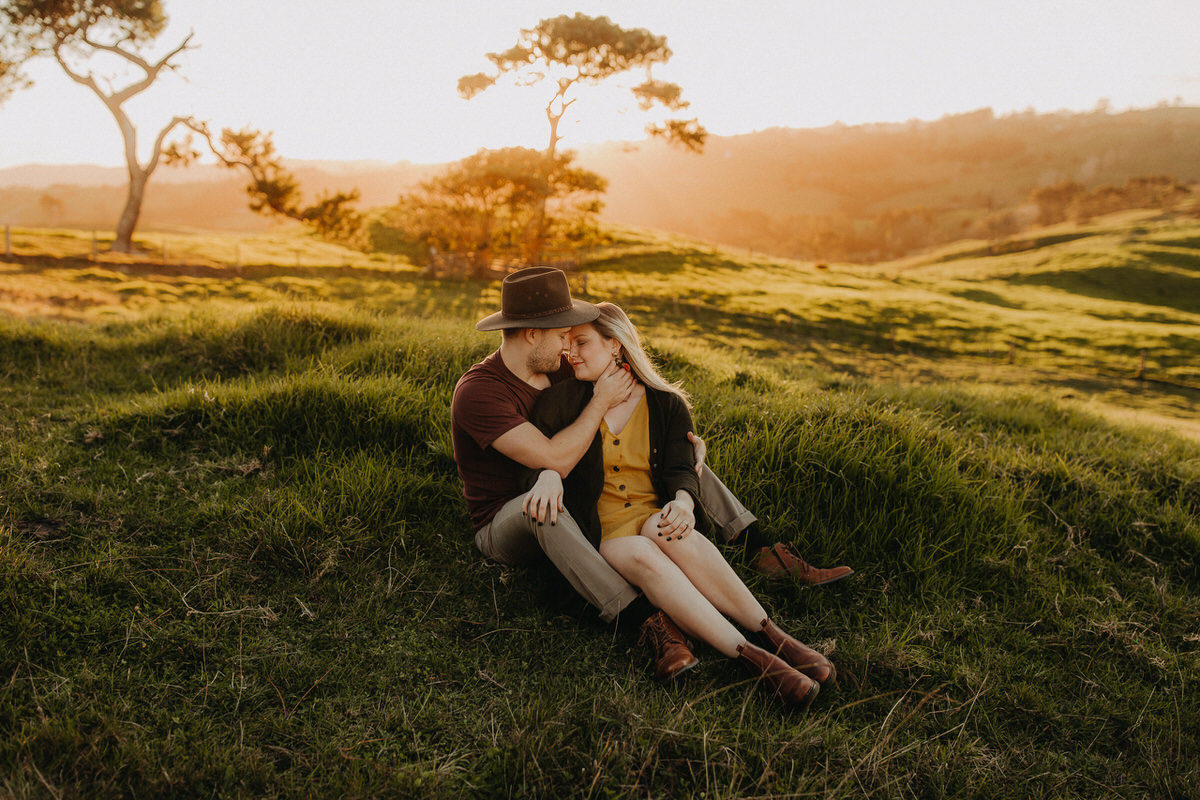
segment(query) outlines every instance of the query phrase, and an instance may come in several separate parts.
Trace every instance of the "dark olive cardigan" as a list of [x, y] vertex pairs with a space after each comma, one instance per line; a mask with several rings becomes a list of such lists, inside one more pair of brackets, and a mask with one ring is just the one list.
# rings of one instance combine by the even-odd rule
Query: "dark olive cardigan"
[[[653, 486], [661, 504], [671, 501], [679, 489], [687, 491], [694, 498], [698, 529], [706, 525], [699, 501], [699, 482], [695, 467], [694, 449], [686, 434], [694, 430], [691, 416], [682, 399], [675, 393], [646, 388], [646, 399], [649, 417], [650, 469]], [[601, 532], [597, 504], [603, 489], [603, 452], [600, 434], [598, 430], [589, 448], [564, 481], [564, 505], [590, 541], [598, 548]], [[552, 436], [575, 421], [592, 398], [593, 383], [572, 378], [553, 385], [538, 398], [531, 415], [531, 420], [546, 436]], [[532, 486], [541, 470], [529, 470], [526, 479], [527, 486]]]

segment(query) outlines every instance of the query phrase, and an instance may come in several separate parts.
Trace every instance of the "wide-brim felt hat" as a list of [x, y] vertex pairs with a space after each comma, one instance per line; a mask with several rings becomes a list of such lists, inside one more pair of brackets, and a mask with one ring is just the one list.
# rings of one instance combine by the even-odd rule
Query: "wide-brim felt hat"
[[482, 332], [510, 328], [552, 328], [569, 327], [594, 321], [599, 315], [599, 309], [590, 303], [572, 298], [565, 273], [561, 270], [549, 267], [529, 267], [512, 273], [504, 278], [501, 287], [501, 310], [480, 320], [475, 327]]

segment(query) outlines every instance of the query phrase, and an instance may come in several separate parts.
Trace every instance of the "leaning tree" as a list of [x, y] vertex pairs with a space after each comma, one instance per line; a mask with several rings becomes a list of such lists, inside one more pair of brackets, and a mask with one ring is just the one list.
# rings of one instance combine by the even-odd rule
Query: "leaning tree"
[[[113, 251], [132, 252], [132, 237], [138, 220], [147, 182], [158, 165], [167, 135], [187, 118], [174, 116], [158, 133], [147, 161], [139, 161], [137, 131], [123, 107], [126, 102], [151, 86], [164, 73], [178, 68], [173, 59], [189, 48], [191, 33], [161, 58], [153, 59], [146, 52], [165, 26], [166, 17], [158, 0], [0, 0], [0, 100], [6, 92], [29, 84], [19, 67], [35, 57], [53, 57], [68, 77], [91, 91], [106, 105], [121, 130], [129, 179], [126, 201], [117, 224]], [[88, 66], [92, 57], [107, 56], [118, 66], [109, 75], [97, 74]], [[121, 71], [132, 71], [136, 77], [124, 85], [113, 85]]]
[[[630, 89], [645, 112], [658, 104], [674, 112], [688, 107], [677, 84], [653, 79], [651, 72], [654, 65], [666, 63], [672, 55], [664, 36], [658, 36], [643, 28], [625, 29], [604, 16], [594, 17], [578, 13], [541, 20], [534, 28], [521, 30], [517, 44], [505, 51], [486, 55], [495, 67], [495, 74], [481, 73], [464, 76], [458, 82], [458, 94], [468, 99], [491, 87], [502, 77], [511, 77], [517, 85], [536, 85], [548, 80], [553, 85], [554, 93], [544, 109], [551, 132], [541, 168], [547, 173], [554, 168], [560, 121], [578, 97], [568, 97], [577, 85], [598, 84], [618, 74], [637, 69], [645, 69], [646, 80]], [[672, 119], [647, 125], [647, 133], [696, 152], [702, 149], [707, 133], [697, 120]], [[547, 226], [545, 208], [547, 197], [543, 197], [531, 231], [531, 251], [536, 258], [540, 253]], [[542, 182], [548, 186], [553, 182], [545, 177]]]

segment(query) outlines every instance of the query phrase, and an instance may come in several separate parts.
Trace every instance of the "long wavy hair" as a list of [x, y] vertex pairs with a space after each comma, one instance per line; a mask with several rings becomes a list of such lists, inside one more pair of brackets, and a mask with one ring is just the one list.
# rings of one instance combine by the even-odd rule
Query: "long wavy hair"
[[622, 309], [613, 303], [602, 302], [596, 305], [600, 312], [599, 317], [591, 323], [600, 334], [608, 338], [616, 340], [620, 346], [620, 359], [629, 365], [634, 376], [649, 388], [672, 393], [681, 398], [687, 408], [691, 409], [690, 399], [679, 383], [669, 382], [659, 374], [648, 355], [643, 348], [636, 328]]

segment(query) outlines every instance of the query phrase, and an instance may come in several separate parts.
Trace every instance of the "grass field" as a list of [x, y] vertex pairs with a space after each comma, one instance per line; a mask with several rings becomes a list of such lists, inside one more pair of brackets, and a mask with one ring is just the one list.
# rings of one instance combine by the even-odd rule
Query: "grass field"
[[0, 793], [12, 797], [238, 796], [787, 797], [1194, 797], [1200, 777], [1200, 432], [1195, 415], [1200, 388], [1200, 225], [1133, 217], [1013, 246], [1006, 256], [949, 252], [868, 269], [765, 261], [630, 230], [588, 259], [587, 293], [625, 304], [669, 374], [689, 386], [713, 466], [777, 539], [794, 541], [818, 563], [851, 562], [858, 574], [824, 590], [749, 580], [772, 614], [802, 638], [831, 653], [843, 678], [808, 714], [784, 712], [711, 649], [680, 683], [661, 688], [632, 635], [603, 626], [545, 569], [510, 570], [483, 562], [472, 545], [448, 438], [448, 402], [455, 378], [497, 344], [472, 323], [499, 304], [496, 282], [428, 281], [411, 268], [281, 233], [274, 242], [191, 233], [144, 258], [88, 257], [91, 236], [68, 231], [14, 231], [12, 257], [0, 260]]

